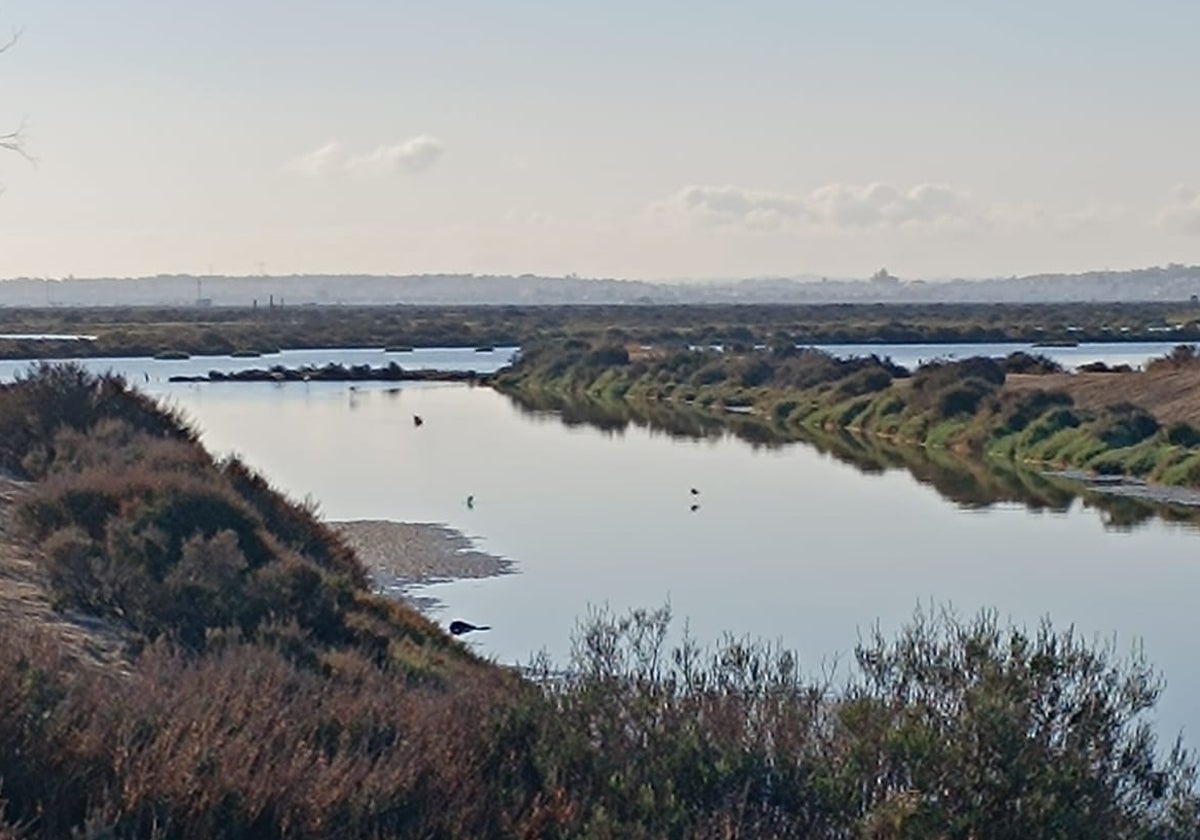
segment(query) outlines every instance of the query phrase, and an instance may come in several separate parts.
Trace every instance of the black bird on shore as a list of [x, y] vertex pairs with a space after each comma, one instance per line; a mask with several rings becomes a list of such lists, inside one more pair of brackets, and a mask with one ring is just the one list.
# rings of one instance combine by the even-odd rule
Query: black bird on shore
[[420, 427], [424, 422], [420, 415], [413, 415], [413, 423], [415, 427]]
[[474, 631], [478, 631], [491, 630], [490, 626], [477, 626], [461, 620], [453, 620], [449, 626], [449, 630], [452, 635], [459, 636]]

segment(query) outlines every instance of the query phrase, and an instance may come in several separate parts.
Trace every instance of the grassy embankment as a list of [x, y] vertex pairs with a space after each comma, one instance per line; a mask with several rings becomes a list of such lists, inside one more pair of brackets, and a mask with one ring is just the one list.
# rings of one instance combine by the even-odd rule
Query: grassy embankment
[[894, 641], [871, 636], [856, 648], [855, 666], [842, 685], [806, 680], [788, 653], [734, 641], [707, 653], [686, 642], [668, 651], [664, 613], [591, 617], [579, 627], [570, 678], [534, 684], [476, 658], [419, 615], [369, 593], [363, 568], [309, 508], [289, 502], [237, 460], [214, 461], [185, 424], [116, 380], [58, 367], [0, 388], [0, 468], [19, 479], [0, 498], [0, 838], [659, 837], [1195, 837], [1200, 824], [1194, 762], [1178, 750], [1159, 750], [1148, 721], [1161, 686], [1149, 667], [1045, 626], [1033, 632], [999, 625], [994, 618], [920, 617]]
[[[1046, 359], [1017, 353], [1002, 362], [983, 358], [928, 364], [911, 373], [877, 357], [843, 360], [786, 345], [774, 350], [723, 352], [663, 349], [631, 352], [623, 346], [571, 340], [529, 347], [519, 364], [496, 378], [497, 388], [513, 394], [588, 400], [599, 405], [621, 402], [649, 413], [666, 404], [749, 411], [772, 435], [800, 437], [815, 431], [847, 431], [899, 442], [987, 455], [1008, 460], [1134, 476], [1169, 485], [1200, 486], [1200, 436], [1187, 409], [1163, 396], [1200, 384], [1200, 360], [1186, 347], [1152, 364], [1147, 373], [1094, 373], [1075, 381]], [[1147, 405], [1134, 405], [1127, 396], [1140, 396]], [[1157, 388], [1138, 387], [1150, 378]], [[1078, 381], [1079, 400], [1072, 393]]]

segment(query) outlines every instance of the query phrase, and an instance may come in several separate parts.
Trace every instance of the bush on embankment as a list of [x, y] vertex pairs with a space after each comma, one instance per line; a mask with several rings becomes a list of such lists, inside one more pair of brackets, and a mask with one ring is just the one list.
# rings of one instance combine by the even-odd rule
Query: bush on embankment
[[379, 664], [421, 673], [445, 653], [456, 659], [459, 648], [417, 613], [369, 594], [367, 574], [348, 547], [311, 510], [288, 501], [236, 458], [215, 462], [180, 417], [110, 376], [92, 376], [77, 366], [44, 366], [0, 390], [0, 464], [9, 472], [37, 482], [23, 498], [15, 519], [26, 536], [41, 545], [57, 605], [104, 618], [121, 628], [136, 647], [162, 638], [196, 652], [221, 639], [265, 639], [299, 660], [316, 663], [331, 649], [350, 648], [369, 654]]
[[873, 633], [855, 649], [853, 673], [842, 686], [803, 678], [794, 657], [778, 649], [730, 639], [713, 651], [665, 646], [667, 614], [640, 612], [624, 618], [595, 614], [578, 629], [571, 675], [517, 688], [474, 680], [435, 687], [406, 685], [353, 655], [323, 673], [301, 668], [271, 649], [241, 644], [195, 658], [153, 645], [125, 673], [81, 668], [44, 636], [20, 627], [0, 651], [0, 757], [9, 818], [30, 837], [286, 838], [414, 836], [475, 837], [1052, 837], [1188, 838], [1200, 829], [1193, 762], [1180, 748], [1160, 749], [1148, 722], [1161, 685], [1145, 664], [1044, 626], [1031, 633], [983, 615], [971, 620], [919, 616], [891, 642]]
[[[497, 378], [496, 387], [511, 394], [556, 394], [572, 399], [623, 400], [634, 406], [664, 401], [701, 406], [750, 408], [778, 440], [801, 436], [804, 429], [847, 430], [903, 442], [1106, 473], [1120, 473], [1169, 484], [1200, 486], [1200, 432], [1183, 422], [1164, 429], [1144, 408], [1118, 402], [1099, 408], [1076, 407], [1068, 393], [1031, 390], [1011, 392], [1003, 387], [1008, 374], [1061, 373], [1061, 367], [1045, 357], [1018, 352], [1004, 359], [934, 360], [909, 373], [886, 359], [871, 357], [841, 360], [819, 351], [785, 347], [728, 352], [708, 350], [641, 350], [615, 362], [582, 339], [566, 343], [547, 343], [531, 350], [517, 365]], [[1152, 365], [1177, 367], [1193, 363], [1195, 351], [1185, 346]]]

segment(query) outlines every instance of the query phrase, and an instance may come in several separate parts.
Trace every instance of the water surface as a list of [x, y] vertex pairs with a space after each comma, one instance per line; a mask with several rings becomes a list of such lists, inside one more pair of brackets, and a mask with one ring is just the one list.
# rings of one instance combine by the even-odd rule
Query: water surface
[[[375, 351], [307, 351], [255, 359], [127, 360], [89, 360], [88, 367], [122, 371], [191, 416], [214, 451], [239, 453], [294, 498], [313, 498], [332, 519], [372, 518], [445, 523], [475, 538], [480, 548], [516, 560], [517, 575], [426, 587], [445, 604], [437, 619], [462, 618], [496, 628], [471, 638], [478, 650], [503, 662], [523, 662], [540, 649], [563, 661], [574, 622], [593, 605], [606, 603], [618, 610], [667, 602], [701, 642], [714, 642], [725, 632], [779, 641], [797, 651], [810, 669], [849, 653], [859, 635], [876, 622], [889, 633], [904, 622], [919, 603], [952, 604], [963, 614], [987, 607], [1022, 623], [1048, 616], [1087, 635], [1114, 639], [1122, 651], [1139, 641], [1170, 683], [1160, 710], [1164, 732], [1200, 727], [1200, 673], [1191, 646], [1200, 631], [1200, 612], [1193, 603], [1200, 586], [1200, 535], [1193, 524], [1161, 518], [1189, 515], [1131, 502], [1080, 497], [1071, 483], [836, 437], [777, 446], [748, 417], [733, 420], [753, 443], [721, 433], [716, 418], [693, 414], [682, 427], [699, 438], [637, 425], [616, 409], [599, 417], [522, 407], [490, 389], [443, 383], [165, 383], [168, 374], [273, 364], [384, 364], [396, 356], [407, 367], [427, 359], [432, 367], [485, 370], [486, 355], [460, 349], [391, 354]], [[25, 363], [2, 363], [0, 378], [24, 368]]]
[[815, 345], [819, 349], [839, 357], [878, 355], [891, 357], [895, 363], [910, 369], [933, 360], [961, 359], [973, 356], [1003, 357], [1017, 351], [1046, 356], [1070, 371], [1090, 362], [1101, 361], [1109, 365], [1127, 364], [1134, 368], [1141, 368], [1148, 360], [1168, 354], [1179, 342], [1156, 341], [1152, 342], [1085, 342], [1069, 347], [1042, 347], [1028, 342], [997, 342], [977, 344], [958, 343], [952, 344], [876, 344], [872, 343]]
[[[1063, 485], [1034, 504], [1014, 499], [990, 504], [974, 490], [955, 502], [914, 476], [914, 470], [862, 463], [869, 473], [807, 445], [757, 446], [726, 436], [692, 441], [634, 425], [618, 431], [562, 423], [554, 413], [528, 411], [487, 388], [422, 383], [349, 389], [339, 382], [303, 385], [207, 384], [176, 389], [173, 399], [203, 428], [205, 443], [219, 451], [238, 451], [294, 497], [312, 496], [330, 518], [378, 518], [446, 523], [476, 538], [481, 549], [516, 559], [518, 574], [489, 580], [456, 582], [425, 588], [446, 605], [438, 619], [464, 618], [496, 628], [473, 639], [479, 650], [503, 662], [523, 662], [541, 648], [564, 659], [573, 624], [591, 605], [606, 603], [619, 610], [668, 602], [701, 641], [713, 642], [726, 632], [782, 641], [812, 667], [849, 652], [860, 633], [877, 621], [888, 632], [901, 625], [919, 603], [950, 603], [965, 614], [988, 606], [1022, 623], [1046, 617], [1091, 636], [1114, 637], [1122, 650], [1143, 639], [1147, 656], [1166, 673], [1171, 685], [1161, 710], [1169, 731], [1200, 723], [1195, 699], [1200, 687], [1191, 641], [1200, 631], [1200, 613], [1192, 605], [1200, 581], [1199, 536], [1192, 525], [1149, 519], [1135, 527], [1074, 497]], [[426, 419], [419, 429], [410, 422], [414, 413]]]

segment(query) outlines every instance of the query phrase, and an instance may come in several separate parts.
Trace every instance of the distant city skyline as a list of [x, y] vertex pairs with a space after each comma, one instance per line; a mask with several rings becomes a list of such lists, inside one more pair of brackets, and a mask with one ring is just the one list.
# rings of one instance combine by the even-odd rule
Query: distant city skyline
[[901, 277], [988, 277], [1200, 262], [1200, 113], [1193, 106], [1193, 33], [1200, 31], [1200, 6], [1179, 0], [956, 3], [945, 0], [886, 2], [610, 3], [456, 0], [440, 3], [110, 0], [101, 7], [78, 0], [11, 0], [0, 8], [0, 32], [20, 30], [16, 44], [0, 56], [0, 134], [22, 126], [35, 166], [10, 153], [0, 157], [0, 277], [304, 274], [524, 273], [656, 280], [774, 276], [866, 277], [883, 266]]

